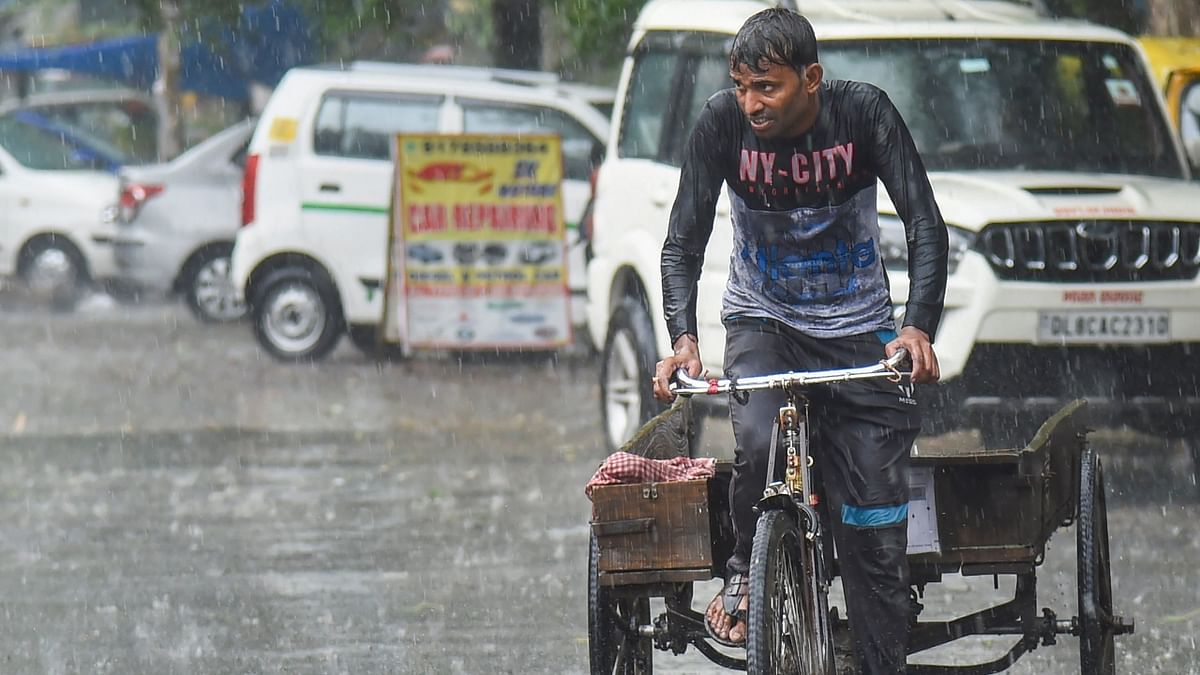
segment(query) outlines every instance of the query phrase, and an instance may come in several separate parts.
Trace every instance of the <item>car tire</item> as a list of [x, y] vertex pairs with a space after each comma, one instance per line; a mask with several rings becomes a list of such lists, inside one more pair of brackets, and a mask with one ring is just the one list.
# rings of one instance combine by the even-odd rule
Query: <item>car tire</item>
[[31, 241], [21, 252], [18, 262], [18, 273], [25, 286], [32, 296], [47, 303], [56, 310], [71, 311], [90, 285], [86, 263], [78, 249], [66, 239], [52, 235]]
[[606, 445], [610, 453], [616, 451], [638, 431], [646, 422], [665, 409], [665, 405], [654, 399], [651, 381], [657, 358], [657, 351], [649, 313], [639, 301], [633, 298], [624, 298], [617, 306], [611, 318], [602, 353], [601, 368], [601, 412]]
[[227, 323], [239, 320], [246, 315], [246, 306], [238, 300], [236, 291], [230, 279], [232, 244], [225, 243], [204, 248], [190, 258], [181, 274], [181, 287], [187, 307], [197, 319], [206, 323]]
[[251, 307], [254, 333], [260, 345], [277, 359], [293, 362], [313, 362], [321, 359], [333, 350], [344, 331], [344, 320], [339, 298], [333, 283], [322, 273], [299, 267], [286, 267], [271, 272], [255, 286]]

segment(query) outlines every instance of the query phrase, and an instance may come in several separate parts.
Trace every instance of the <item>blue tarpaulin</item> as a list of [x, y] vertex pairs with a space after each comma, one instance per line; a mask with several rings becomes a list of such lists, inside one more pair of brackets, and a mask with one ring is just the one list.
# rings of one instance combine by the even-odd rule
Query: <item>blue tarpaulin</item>
[[[236, 100], [247, 100], [250, 81], [274, 86], [288, 68], [312, 62], [312, 42], [303, 15], [280, 0], [274, 0], [263, 7], [248, 7], [244, 10], [237, 33], [230, 29], [212, 30], [197, 42], [185, 42], [181, 52], [181, 86], [184, 90]], [[24, 49], [0, 55], [0, 70], [31, 71], [49, 68], [63, 69], [118, 81], [134, 87], [149, 88], [156, 78], [158, 69], [157, 35], [147, 35], [111, 39], [86, 44]]]

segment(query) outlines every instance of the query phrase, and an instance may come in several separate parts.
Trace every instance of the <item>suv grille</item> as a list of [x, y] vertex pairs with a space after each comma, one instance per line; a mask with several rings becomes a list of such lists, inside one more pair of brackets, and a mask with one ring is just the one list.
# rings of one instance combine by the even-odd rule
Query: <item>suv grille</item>
[[1007, 280], [1061, 282], [1126, 282], [1193, 279], [1200, 268], [1200, 223], [1155, 222], [1120, 220], [1085, 220], [1021, 223], [996, 223], [983, 228], [975, 246], [987, 259], [999, 278]]

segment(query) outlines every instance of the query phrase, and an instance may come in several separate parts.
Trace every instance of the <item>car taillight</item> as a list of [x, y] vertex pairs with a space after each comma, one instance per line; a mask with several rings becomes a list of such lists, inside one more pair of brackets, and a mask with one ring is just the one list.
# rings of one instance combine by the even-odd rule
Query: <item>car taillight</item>
[[241, 225], [245, 227], [255, 220], [255, 191], [259, 154], [249, 154], [246, 159], [242, 183], [242, 196]]
[[129, 223], [135, 218], [145, 202], [164, 191], [165, 185], [133, 182], [122, 184], [118, 202], [118, 206], [120, 211], [119, 216], [122, 222]]

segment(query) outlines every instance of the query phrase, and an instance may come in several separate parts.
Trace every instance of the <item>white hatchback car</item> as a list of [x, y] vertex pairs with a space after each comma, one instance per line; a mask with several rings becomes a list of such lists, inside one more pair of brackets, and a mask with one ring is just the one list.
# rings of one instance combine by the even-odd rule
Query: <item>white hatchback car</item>
[[196, 317], [207, 322], [234, 321], [246, 311], [229, 284], [229, 259], [240, 222], [241, 182], [246, 147], [254, 128], [255, 120], [244, 120], [210, 137], [168, 163], [124, 168], [120, 173], [119, 224], [115, 253], [121, 281], [138, 289], [153, 293], [179, 292]]
[[117, 186], [117, 178], [109, 173], [93, 169], [89, 162], [79, 159], [59, 137], [5, 116], [0, 118], [0, 277], [17, 276], [37, 295], [63, 307], [71, 306], [90, 282], [110, 280], [116, 272], [111, 245], [115, 229], [111, 221]]
[[366, 352], [374, 350], [376, 330], [382, 318], [392, 172], [391, 138], [401, 132], [478, 133], [549, 132], [561, 135], [564, 165], [563, 196], [568, 232], [568, 283], [577, 300], [571, 304], [574, 323], [582, 324], [585, 287], [584, 246], [578, 235], [578, 223], [589, 195], [594, 150], [608, 135], [608, 119], [585, 101], [564, 91], [552, 75], [476, 68], [357, 63], [345, 70], [304, 68], [290, 70], [272, 94], [249, 146], [244, 182], [243, 221], [233, 252], [233, 283], [248, 302], [256, 335], [265, 350], [286, 361], [316, 359], [331, 351], [344, 331]]

